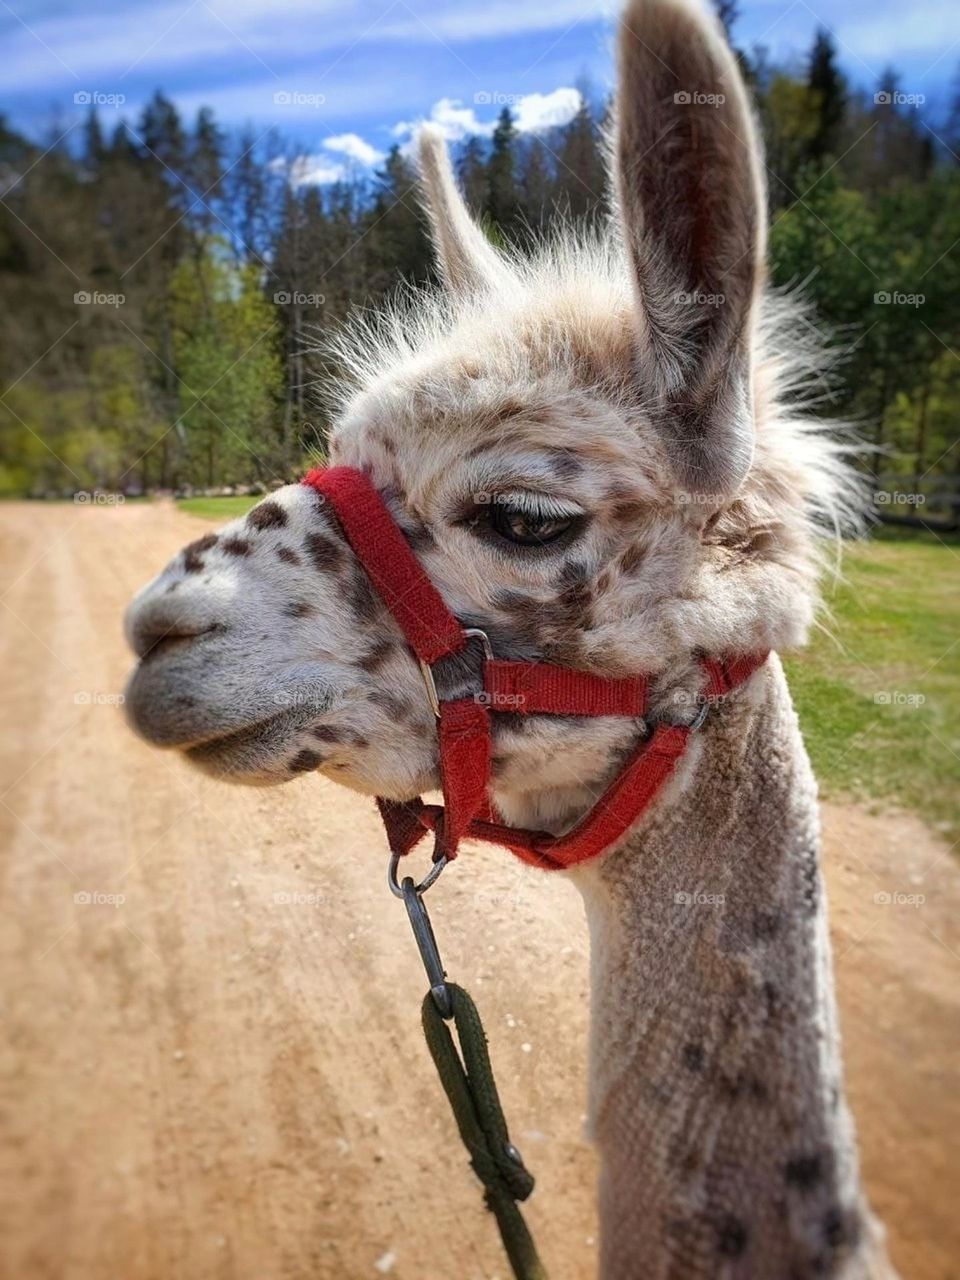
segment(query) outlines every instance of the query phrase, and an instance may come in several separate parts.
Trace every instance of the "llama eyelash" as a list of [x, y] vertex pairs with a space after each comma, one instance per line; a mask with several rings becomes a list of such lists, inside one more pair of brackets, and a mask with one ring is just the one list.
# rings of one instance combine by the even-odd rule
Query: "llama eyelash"
[[554, 520], [575, 519], [583, 517], [586, 513], [582, 507], [575, 503], [557, 498], [551, 495], [525, 490], [499, 491], [489, 495], [489, 503], [510, 507], [531, 518], [543, 520]]

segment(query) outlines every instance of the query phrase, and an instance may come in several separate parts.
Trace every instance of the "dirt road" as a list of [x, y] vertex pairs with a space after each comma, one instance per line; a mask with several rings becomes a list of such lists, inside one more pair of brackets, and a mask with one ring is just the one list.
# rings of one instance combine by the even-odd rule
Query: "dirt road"
[[[383, 840], [372, 807], [316, 777], [265, 792], [220, 787], [133, 740], [115, 703], [128, 667], [118, 619], [131, 592], [185, 541], [210, 527], [159, 503], [114, 507], [0, 505], [3, 907], [0, 942], [9, 1037], [0, 1052], [3, 1119], [0, 1273], [22, 1280], [344, 1280], [390, 1274], [401, 1280], [506, 1280], [507, 1270], [432, 1075], [417, 1023], [423, 982], [403, 911], [385, 890]], [[960, 1002], [960, 874], [948, 851], [915, 819], [828, 808], [827, 860], [849, 1078], [874, 1205], [887, 1221], [895, 1258], [908, 1280], [943, 1280], [959, 1274], [957, 1013]], [[529, 1216], [555, 1280], [586, 1280], [595, 1271], [594, 1158], [582, 1139], [588, 956], [579, 898], [564, 881], [527, 872], [502, 852], [486, 848], [466, 856], [433, 893], [430, 905], [449, 971], [471, 989], [484, 1013], [514, 1135], [539, 1180]], [[875, 902], [877, 893], [925, 896], [922, 906]]]

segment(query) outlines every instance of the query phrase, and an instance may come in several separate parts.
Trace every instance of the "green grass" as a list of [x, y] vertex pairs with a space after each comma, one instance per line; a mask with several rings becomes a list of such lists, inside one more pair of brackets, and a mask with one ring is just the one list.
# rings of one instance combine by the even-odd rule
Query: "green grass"
[[813, 764], [825, 793], [895, 803], [911, 808], [953, 839], [960, 838], [960, 538], [885, 529], [879, 539], [849, 547], [844, 560], [844, 581], [826, 593], [831, 615], [825, 622], [830, 634], [817, 633], [809, 649], [785, 663]]
[[179, 499], [177, 503], [178, 508], [186, 513], [208, 519], [224, 522], [245, 514], [260, 500], [261, 496], [231, 496], [229, 497], [198, 497]]

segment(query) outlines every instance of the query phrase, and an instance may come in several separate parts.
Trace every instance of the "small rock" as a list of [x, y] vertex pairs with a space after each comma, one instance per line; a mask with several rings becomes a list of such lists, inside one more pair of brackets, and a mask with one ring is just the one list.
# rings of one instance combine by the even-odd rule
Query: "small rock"
[[393, 1269], [396, 1262], [396, 1255], [391, 1251], [387, 1251], [374, 1264], [377, 1271], [382, 1274], [389, 1274]]

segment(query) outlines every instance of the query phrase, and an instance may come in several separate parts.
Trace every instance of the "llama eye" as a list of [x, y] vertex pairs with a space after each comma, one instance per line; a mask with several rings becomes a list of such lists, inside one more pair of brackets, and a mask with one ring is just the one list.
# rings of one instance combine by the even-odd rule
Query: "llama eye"
[[559, 538], [577, 522], [578, 516], [555, 516], [528, 511], [505, 504], [497, 504], [491, 509], [490, 524], [494, 531], [505, 539], [517, 545], [532, 546], [551, 543]]

